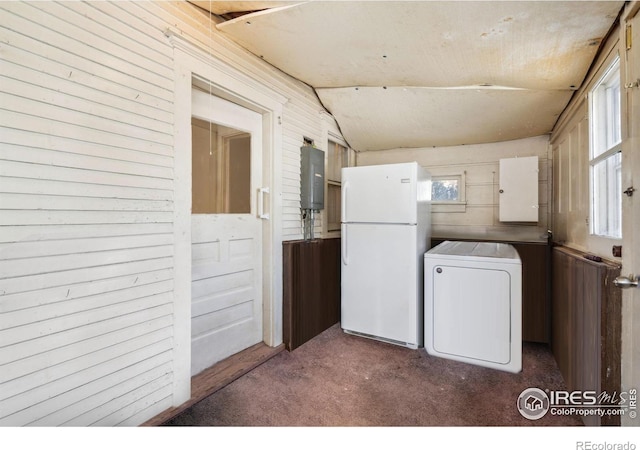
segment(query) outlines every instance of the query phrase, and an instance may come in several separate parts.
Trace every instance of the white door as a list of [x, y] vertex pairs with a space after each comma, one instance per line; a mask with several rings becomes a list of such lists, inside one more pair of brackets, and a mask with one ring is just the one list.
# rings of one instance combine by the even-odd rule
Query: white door
[[191, 374], [195, 375], [219, 361], [248, 347], [262, 341], [262, 224], [258, 214], [261, 177], [262, 135], [262, 120], [259, 114], [199, 90], [192, 89], [192, 300]]
[[[622, 201], [623, 241], [623, 257], [622, 275], [627, 276], [633, 274], [640, 277], [640, 87], [637, 83], [640, 78], [640, 12], [636, 6], [635, 15], [628, 19], [627, 24], [631, 25], [630, 32], [632, 33], [631, 48], [626, 51], [627, 63], [626, 72], [622, 77], [623, 85], [632, 85], [624, 89], [627, 97], [629, 137], [623, 149], [622, 180], [622, 191], [634, 186], [635, 192], [628, 191], [633, 195], [623, 195]], [[622, 390], [640, 389], [640, 288], [628, 288], [623, 291], [622, 326]], [[626, 415], [622, 418], [623, 425], [638, 425], [640, 418]]]

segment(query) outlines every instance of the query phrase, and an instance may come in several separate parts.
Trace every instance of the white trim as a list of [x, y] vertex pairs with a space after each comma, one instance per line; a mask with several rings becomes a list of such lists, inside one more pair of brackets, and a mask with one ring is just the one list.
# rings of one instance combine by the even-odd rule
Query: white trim
[[206, 83], [212, 93], [258, 112], [262, 115], [263, 127], [263, 185], [269, 188], [271, 193], [267, 210], [272, 220], [264, 220], [263, 235], [263, 339], [268, 346], [279, 346], [283, 341], [282, 319], [282, 177], [280, 168], [282, 164], [282, 109], [288, 99], [216, 58], [205, 49], [186, 40], [175, 31], [168, 29], [165, 34], [174, 48], [175, 91], [174, 120], [175, 125], [174, 190], [175, 199], [174, 212], [174, 259], [175, 263], [174, 310], [175, 319], [174, 330], [174, 368], [173, 405], [177, 406], [190, 399], [191, 279], [191, 134], [190, 128], [191, 112], [191, 91], [194, 80]]
[[[184, 83], [183, 79], [190, 79], [190, 74], [184, 64], [179, 64], [176, 57], [174, 68], [175, 73], [174, 132], [174, 304], [173, 312], [174, 316], [174, 351], [173, 406], [177, 406], [190, 399], [191, 335], [191, 219], [190, 215], [191, 195], [191, 117], [180, 113], [188, 107], [184, 102], [190, 102], [191, 94], [191, 83]], [[187, 154], [189, 158], [178, 158], [180, 152]], [[178, 146], [178, 142], [188, 140], [187, 145]]]
[[256, 104], [263, 105], [277, 104], [281, 107], [288, 102], [287, 98], [223, 62], [211, 55], [209, 50], [185, 39], [179, 31], [168, 28], [164, 33], [173, 47], [187, 54], [193, 58], [209, 66], [224, 78], [221, 80], [216, 79], [216, 86], [225, 86], [238, 82], [245, 86], [246, 91], [252, 90], [250, 97]]
[[437, 180], [455, 179], [459, 179], [458, 196], [459, 197], [457, 201], [444, 201], [432, 200], [432, 213], [465, 213], [467, 204], [466, 197], [466, 170], [442, 170], [434, 169], [430, 170], [432, 181], [432, 183]]

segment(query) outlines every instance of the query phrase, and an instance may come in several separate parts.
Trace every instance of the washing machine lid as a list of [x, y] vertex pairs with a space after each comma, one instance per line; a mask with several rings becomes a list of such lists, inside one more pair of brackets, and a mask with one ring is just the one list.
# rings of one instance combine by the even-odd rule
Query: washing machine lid
[[520, 264], [521, 261], [517, 251], [511, 244], [495, 242], [448, 241], [443, 242], [430, 250], [424, 255], [438, 255], [438, 257], [442, 257], [454, 259], [488, 259], [490, 260], [499, 259], [501, 263], [516, 263]]

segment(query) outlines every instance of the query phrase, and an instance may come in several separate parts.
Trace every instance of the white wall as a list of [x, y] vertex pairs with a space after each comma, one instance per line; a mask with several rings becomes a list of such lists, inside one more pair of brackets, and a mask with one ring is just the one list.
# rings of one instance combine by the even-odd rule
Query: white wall
[[280, 234], [284, 240], [301, 237], [299, 210], [299, 150], [303, 135], [320, 141], [323, 135], [322, 108], [312, 90], [219, 36], [205, 14], [186, 2], [74, 2], [0, 2], [0, 38], [3, 42], [0, 87], [0, 330], [0, 425], [137, 425], [175, 404], [176, 300], [174, 281], [174, 252], [180, 235], [174, 228], [174, 50], [164, 32], [169, 28], [208, 49], [211, 56], [288, 98], [282, 112], [281, 163], [282, 178], [282, 211], [276, 211], [282, 224]]
[[[367, 165], [416, 161], [427, 169], [435, 176], [453, 175], [463, 171], [466, 175], [466, 209], [462, 212], [445, 212], [435, 207], [432, 213], [432, 236], [440, 238], [467, 239], [484, 239], [529, 241], [546, 240], [549, 208], [548, 201], [551, 180], [548, 156], [548, 135], [525, 139], [488, 144], [482, 144], [447, 147], [437, 147], [361, 152], [357, 154], [357, 165]], [[539, 156], [539, 220], [537, 224], [503, 223], [499, 221], [499, 159], [525, 156]]]

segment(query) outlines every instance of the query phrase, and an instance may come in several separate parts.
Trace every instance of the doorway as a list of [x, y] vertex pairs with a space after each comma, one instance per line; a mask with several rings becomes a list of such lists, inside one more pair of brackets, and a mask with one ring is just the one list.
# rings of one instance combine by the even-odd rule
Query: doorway
[[263, 268], [262, 221], [257, 210], [262, 210], [263, 192], [260, 188], [262, 181], [262, 115], [194, 87], [192, 91], [192, 115], [191, 122], [192, 144], [191, 274], [191, 376], [195, 375], [214, 364], [263, 340], [263, 310], [262, 287]]

